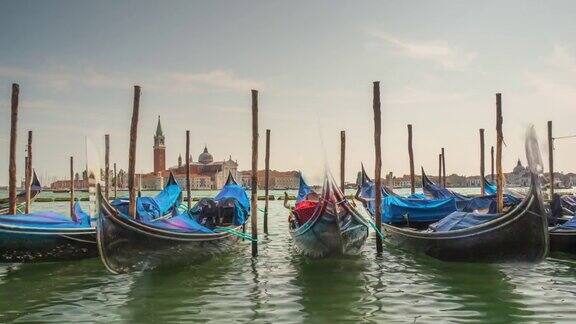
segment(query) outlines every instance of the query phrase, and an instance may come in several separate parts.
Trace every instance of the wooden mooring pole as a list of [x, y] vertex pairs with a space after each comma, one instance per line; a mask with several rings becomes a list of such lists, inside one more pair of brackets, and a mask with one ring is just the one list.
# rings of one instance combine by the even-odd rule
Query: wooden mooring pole
[[110, 194], [110, 167], [109, 163], [110, 157], [110, 136], [109, 134], [105, 134], [105, 176], [104, 174], [105, 187], [104, 196], [106, 200], [109, 200]]
[[191, 194], [190, 171], [190, 131], [186, 129], [186, 180], [187, 202], [187, 206], [190, 211], [192, 204]]
[[265, 163], [265, 173], [264, 175], [265, 179], [264, 183], [265, 187], [265, 202], [263, 220], [263, 230], [265, 234], [268, 234], [268, 219], [269, 197], [269, 182], [270, 160], [270, 129], [266, 129]]
[[413, 144], [412, 125], [410, 124], [407, 125], [408, 131], [408, 150], [409, 156], [410, 174], [411, 190], [411, 194], [415, 194], [415, 176], [414, 163], [413, 148]]
[[549, 199], [553, 199], [554, 193], [554, 154], [553, 152], [554, 150], [552, 121], [548, 121], [547, 123], [548, 137], [549, 159], [549, 169], [550, 175], [549, 173], [550, 187], [550, 195]]
[[117, 168], [116, 163], [113, 164], [114, 174], [114, 199], [117, 199], [118, 180], [117, 175]]
[[496, 130], [497, 134], [496, 153], [497, 182], [497, 208], [499, 213], [502, 213], [504, 205], [503, 201], [503, 197], [504, 177], [502, 167], [502, 151], [503, 135], [502, 126], [503, 122], [502, 109], [501, 94], [497, 92], [496, 97]]
[[346, 133], [343, 129], [340, 133], [340, 188], [343, 194], [345, 195], [345, 165], [346, 143]]
[[442, 160], [442, 177], [443, 179], [442, 181], [442, 185], [445, 189], [446, 187], [446, 172], [445, 155], [445, 150], [443, 146], [441, 150]]
[[25, 211], [26, 214], [30, 213], [31, 197], [31, 184], [33, 175], [32, 166], [32, 144], [33, 132], [28, 130], [27, 154], [25, 166], [26, 167], [25, 172]]
[[495, 172], [495, 161], [494, 150], [494, 146], [491, 146], [491, 180], [492, 184], [494, 182]]
[[141, 90], [140, 86], [134, 86], [133, 108], [131, 121], [130, 134], [129, 154], [128, 177], [129, 201], [129, 215], [135, 219], [137, 218], [136, 205], [136, 197], [135, 174], [136, 153], [137, 133], [138, 120], [139, 110], [139, 106]]
[[[381, 155], [381, 113], [380, 90], [380, 84], [378, 80], [373, 83], [373, 100], [374, 122], [374, 133], [375, 155], [375, 208], [375, 223], [377, 231], [381, 232], [382, 223], [381, 208], [381, 203], [382, 199], [381, 190], [382, 185], [381, 180], [381, 168], [382, 164]], [[376, 233], [376, 248], [377, 254], [381, 254], [383, 251], [383, 242], [380, 233]]]
[[257, 206], [258, 174], [258, 102], [258, 90], [251, 90], [252, 106], [252, 162], [251, 185], [251, 225], [252, 247], [252, 257], [256, 257], [258, 254], [257, 238], [258, 240], [257, 229], [257, 214], [258, 210]]
[[29, 191], [28, 187], [29, 189], [30, 176], [28, 172], [29, 160], [28, 156], [25, 156], [25, 161], [24, 165], [25, 175], [24, 185], [25, 195], [25, 214], [28, 214], [29, 212], [30, 199], [28, 197], [30, 189]]
[[74, 182], [74, 161], [73, 156], [70, 156], [70, 199], [69, 210], [71, 219], [75, 221], [77, 220], [77, 215], [75, 215], [74, 210], [75, 183]]
[[485, 144], [484, 137], [485, 130], [480, 128], [479, 132], [480, 138], [480, 181], [481, 195], [484, 196], [485, 194], [485, 187], [484, 183], [485, 171], [485, 155], [484, 148]]
[[19, 85], [15, 83], [12, 84], [11, 103], [11, 125], [10, 136], [9, 169], [9, 214], [16, 214], [17, 210], [16, 193], [16, 156], [17, 134], [18, 109], [19, 97]]
[[441, 188], [442, 184], [442, 153], [438, 154], [438, 179], [437, 183]]

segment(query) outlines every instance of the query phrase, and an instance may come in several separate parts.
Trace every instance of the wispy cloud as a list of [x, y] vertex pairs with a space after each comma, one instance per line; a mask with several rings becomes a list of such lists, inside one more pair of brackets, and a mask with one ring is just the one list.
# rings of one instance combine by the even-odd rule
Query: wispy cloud
[[576, 53], [569, 47], [564, 45], [554, 44], [549, 54], [542, 59], [542, 63], [540, 66], [544, 69], [524, 73], [524, 84], [530, 88], [533, 94], [550, 98], [553, 98], [555, 102], [561, 102], [571, 105], [576, 99]]
[[83, 86], [93, 88], [111, 88], [124, 89], [128, 86], [135, 83], [140, 84], [148, 88], [166, 91], [189, 92], [224, 91], [241, 92], [256, 88], [261, 89], [265, 85], [261, 82], [241, 77], [230, 71], [218, 69], [198, 73], [188, 72], [161, 71], [138, 75], [131, 75], [126, 73], [112, 72], [105, 72], [92, 67], [52, 67], [41, 70], [37, 70], [0, 66], [0, 78], [13, 80], [26, 79], [34, 81], [40, 85], [49, 87], [55, 90], [63, 90], [75, 86]]
[[379, 47], [385, 46], [394, 48], [398, 54], [406, 56], [414, 59], [430, 61], [435, 63], [447, 69], [454, 70], [461, 70], [467, 67], [476, 59], [477, 55], [475, 52], [467, 51], [461, 49], [446, 42], [441, 40], [425, 41], [410, 41], [389, 34], [385, 32], [372, 30], [368, 32], [377, 42], [373, 42], [372, 45]]
[[553, 47], [551, 54], [547, 57], [546, 61], [549, 65], [568, 71], [572, 72], [576, 72], [576, 58], [573, 51], [568, 47], [564, 45], [556, 44]]

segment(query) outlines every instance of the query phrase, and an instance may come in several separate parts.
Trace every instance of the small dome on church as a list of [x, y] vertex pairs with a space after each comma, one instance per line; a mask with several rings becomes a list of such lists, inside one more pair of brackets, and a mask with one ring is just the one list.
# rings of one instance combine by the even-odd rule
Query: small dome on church
[[200, 154], [198, 158], [198, 162], [204, 164], [209, 164], [213, 162], [213, 157], [208, 151], [206, 146], [205, 145], [204, 151]]
[[513, 173], [520, 173], [526, 169], [523, 167], [521, 162], [520, 159], [518, 159], [517, 164], [514, 168], [513, 171]]

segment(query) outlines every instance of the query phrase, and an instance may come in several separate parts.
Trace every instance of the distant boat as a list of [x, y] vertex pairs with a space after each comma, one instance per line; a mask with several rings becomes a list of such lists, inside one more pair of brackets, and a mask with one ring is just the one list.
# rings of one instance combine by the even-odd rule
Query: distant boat
[[[34, 170], [33, 173], [33, 177], [30, 190], [30, 201], [32, 202], [35, 200], [42, 190], [42, 187]], [[16, 197], [17, 201], [16, 202], [16, 206], [17, 204], [16, 210], [23, 211], [25, 206], [26, 200], [26, 192], [25, 190], [18, 193]], [[6, 215], [9, 211], [9, 198], [2, 198], [0, 201], [0, 215]]]

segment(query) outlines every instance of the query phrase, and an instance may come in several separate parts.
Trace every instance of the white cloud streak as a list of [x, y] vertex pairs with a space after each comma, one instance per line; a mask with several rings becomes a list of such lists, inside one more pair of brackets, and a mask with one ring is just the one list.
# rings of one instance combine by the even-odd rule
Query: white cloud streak
[[373, 44], [379, 47], [385, 46], [394, 48], [398, 54], [415, 59], [429, 61], [433, 62], [448, 70], [462, 70], [469, 66], [477, 57], [477, 53], [463, 50], [451, 45], [444, 41], [439, 40], [429, 41], [422, 41], [418, 42], [405, 40], [381, 31], [370, 31], [369, 34], [378, 41]]
[[524, 82], [536, 95], [551, 98], [556, 102], [566, 105], [572, 105], [576, 99], [576, 56], [575, 52], [565, 45], [555, 44], [548, 56], [543, 59], [542, 70], [524, 73]]

